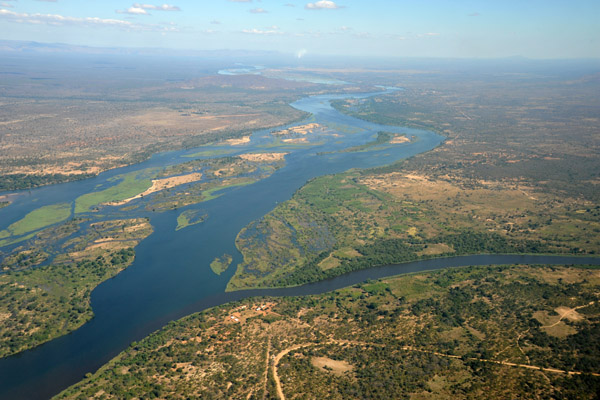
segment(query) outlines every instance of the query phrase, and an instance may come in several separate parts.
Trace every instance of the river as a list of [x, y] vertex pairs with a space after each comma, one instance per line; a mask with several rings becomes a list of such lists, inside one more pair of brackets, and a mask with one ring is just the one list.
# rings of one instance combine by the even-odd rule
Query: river
[[[354, 272], [338, 278], [294, 288], [243, 291], [226, 293], [225, 288], [242, 257], [235, 247], [235, 237], [244, 226], [268, 213], [279, 203], [289, 199], [297, 189], [314, 177], [345, 171], [351, 168], [365, 168], [383, 165], [433, 149], [444, 139], [433, 132], [374, 124], [341, 114], [330, 105], [331, 100], [346, 98], [365, 98], [376, 93], [356, 95], [327, 95], [307, 97], [292, 104], [295, 108], [311, 113], [313, 117], [293, 125], [315, 122], [336, 131], [336, 135], [322, 135], [306, 146], [273, 146], [269, 129], [252, 133], [250, 143], [237, 149], [235, 154], [262, 151], [287, 151], [286, 165], [267, 178], [250, 185], [227, 189], [220, 198], [183, 208], [198, 210], [209, 216], [205, 222], [176, 231], [176, 218], [182, 209], [158, 213], [144, 211], [143, 207], [134, 212], [121, 210], [117, 207], [107, 213], [89, 214], [89, 218], [149, 217], [155, 232], [136, 247], [136, 258], [133, 264], [114, 278], [104, 282], [93, 291], [91, 300], [95, 318], [76, 331], [28, 351], [0, 360], [0, 399], [47, 399], [80, 380], [86, 372], [93, 372], [125, 348], [133, 341], [141, 339], [170, 321], [213, 306], [255, 295], [289, 296], [321, 293], [353, 284], [371, 278], [462, 265], [519, 263], [600, 263], [600, 259], [585, 259], [573, 257], [523, 256], [474, 256], [431, 260]], [[106, 172], [95, 178], [16, 193], [12, 205], [0, 210], [1, 230], [37, 207], [63, 202], [72, 202], [80, 195], [111, 184], [110, 178], [128, 172], [190, 161], [184, 157], [200, 150], [220, 150], [223, 146], [216, 146], [158, 154], [140, 164]], [[337, 152], [341, 149], [366, 143], [382, 130], [416, 137], [412, 142], [360, 152]], [[232, 267], [218, 277], [209, 268], [211, 260], [226, 253], [234, 255]]]

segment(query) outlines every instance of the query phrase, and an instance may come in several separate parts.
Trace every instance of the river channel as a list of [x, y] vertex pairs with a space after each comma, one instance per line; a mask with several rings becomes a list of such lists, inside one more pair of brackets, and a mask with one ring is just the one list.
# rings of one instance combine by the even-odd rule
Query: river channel
[[[139, 340], [173, 320], [210, 307], [252, 296], [290, 296], [323, 293], [366, 280], [398, 274], [456, 266], [523, 263], [572, 264], [600, 264], [600, 259], [540, 256], [472, 256], [430, 260], [358, 271], [334, 279], [293, 288], [253, 290], [226, 293], [225, 288], [242, 257], [235, 247], [235, 237], [244, 226], [264, 216], [279, 203], [288, 199], [309, 180], [318, 176], [345, 171], [352, 168], [369, 168], [388, 164], [432, 149], [441, 143], [444, 138], [432, 132], [370, 123], [341, 114], [330, 105], [331, 100], [346, 98], [364, 98], [377, 93], [355, 95], [327, 95], [307, 97], [291, 104], [296, 108], [313, 114], [309, 119], [283, 128], [310, 122], [328, 127], [328, 134], [313, 138], [309, 145], [276, 147], [268, 130], [253, 132], [249, 143], [234, 150], [230, 155], [262, 151], [286, 151], [285, 165], [270, 176], [251, 185], [227, 189], [216, 199], [186, 207], [209, 215], [205, 222], [176, 231], [176, 218], [182, 209], [157, 213], [138, 208], [134, 211], [121, 211], [117, 206], [108, 213], [90, 214], [89, 218], [145, 217], [149, 217], [155, 232], [136, 247], [136, 258], [133, 264], [115, 277], [99, 285], [92, 293], [92, 305], [95, 317], [78, 330], [28, 351], [0, 360], [0, 399], [46, 399], [82, 379], [85, 373], [95, 371], [134, 341]], [[152, 167], [162, 167], [189, 161], [186, 157], [200, 150], [223, 150], [223, 145], [159, 154], [143, 163], [110, 171], [88, 180], [50, 186], [26, 192], [13, 193], [13, 204], [0, 210], [0, 230], [37, 208], [45, 205], [74, 201], [78, 196], [115, 183], [110, 179], [120, 174]], [[400, 133], [413, 138], [411, 142], [398, 145], [377, 147], [365, 152], [339, 152], [339, 150], [371, 141], [379, 131]], [[234, 256], [233, 265], [218, 277], [209, 267], [211, 260], [226, 253]]]

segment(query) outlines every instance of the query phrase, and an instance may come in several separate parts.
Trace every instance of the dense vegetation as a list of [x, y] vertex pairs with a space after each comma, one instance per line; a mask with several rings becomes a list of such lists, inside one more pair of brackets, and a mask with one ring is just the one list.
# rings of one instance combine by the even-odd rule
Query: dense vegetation
[[[250, 299], [205, 311], [175, 322], [129, 348], [100, 370], [56, 397], [73, 399], [99, 396], [106, 399], [151, 398], [182, 399], [191, 398], [277, 398], [278, 383], [286, 398], [380, 399], [399, 398], [526, 398], [593, 399], [600, 387], [599, 366], [600, 344], [600, 309], [597, 288], [600, 283], [596, 269], [532, 266], [467, 267], [373, 281], [318, 296], [277, 299]], [[574, 376], [559, 371], [575, 371]]]
[[528, 191], [494, 185], [472, 187], [459, 180], [436, 180], [404, 170], [401, 165], [315, 178], [295, 193], [292, 199], [279, 205], [264, 218], [249, 225], [238, 235], [237, 245], [245, 258], [229, 284], [228, 290], [257, 286], [287, 286], [316, 281], [357, 269], [424, 258], [479, 253], [540, 253], [595, 254], [600, 251], [600, 238], [590, 233], [600, 231], [596, 208], [584, 209], [585, 201], [538, 194], [534, 197]]
[[31, 248], [19, 250], [2, 262], [3, 269], [11, 271], [0, 276], [0, 357], [20, 352], [65, 334], [79, 327], [94, 316], [89, 302], [91, 291], [99, 284], [109, 278], [114, 276], [133, 262], [134, 256], [133, 246], [152, 232], [148, 221], [140, 219], [109, 221], [94, 224], [86, 235], [73, 238], [68, 243], [69, 251], [65, 251], [55, 256], [50, 264], [33, 268], [47, 259], [55, 241], [64, 239], [80, 230], [80, 225], [88, 221], [80, 219], [74, 221], [70, 221], [59, 227], [49, 228], [49, 232], [42, 232]]
[[45, 185], [61, 183], [76, 180], [86, 179], [94, 176], [94, 174], [89, 174], [85, 173], [72, 175], [68, 175], [57, 173], [53, 174], [7, 174], [0, 176], [0, 191], [8, 191], [33, 188]]
[[65, 264], [52, 265], [33, 270], [22, 271], [1, 276], [0, 307], [3, 319], [0, 338], [0, 356], [10, 355], [35, 346], [67, 333], [81, 326], [93, 316], [89, 301], [91, 290], [100, 282], [114, 275], [132, 262], [134, 253], [132, 249], [123, 249], [116, 252], [107, 254], [108, 262], [102, 257], [92, 260], [81, 261], [73, 264]]

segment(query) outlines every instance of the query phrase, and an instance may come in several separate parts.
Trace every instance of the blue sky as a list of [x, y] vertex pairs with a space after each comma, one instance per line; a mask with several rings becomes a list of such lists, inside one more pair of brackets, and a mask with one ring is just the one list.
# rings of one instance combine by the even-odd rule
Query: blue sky
[[519, 0], [452, 1], [448, 0], [309, 0], [212, 0], [134, 3], [129, 1], [41, 0], [0, 0], [0, 39], [25, 40], [95, 46], [124, 47], [155, 47], [199, 50], [224, 49], [273, 50], [300, 55], [315, 54], [415, 57], [498, 57], [521, 56], [536, 58], [600, 58], [600, 0]]

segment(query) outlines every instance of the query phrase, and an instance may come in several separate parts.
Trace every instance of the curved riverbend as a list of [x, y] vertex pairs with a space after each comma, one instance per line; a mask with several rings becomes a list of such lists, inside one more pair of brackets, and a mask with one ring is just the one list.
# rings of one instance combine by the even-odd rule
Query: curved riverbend
[[[43, 399], [51, 396], [81, 379], [85, 373], [94, 371], [129, 345], [132, 341], [141, 339], [170, 321], [213, 306], [251, 296], [292, 296], [322, 293], [363, 281], [396, 274], [464, 265], [522, 263], [567, 264], [600, 264], [600, 259], [593, 258], [530, 256], [475, 256], [438, 259], [358, 271], [325, 281], [292, 288], [251, 290], [225, 293], [225, 288], [235, 269], [231, 268], [220, 276], [213, 274], [209, 266], [212, 260], [226, 253], [233, 255], [233, 267], [242, 260], [235, 246], [235, 237], [243, 227], [271, 211], [277, 203], [287, 200], [309, 179], [354, 168], [365, 168], [383, 165], [430, 150], [444, 139], [433, 132], [374, 124], [341, 114], [331, 107], [330, 100], [342, 98], [364, 98], [376, 93], [356, 95], [314, 96], [303, 99], [291, 105], [313, 115], [310, 119], [294, 125], [316, 122], [337, 131], [337, 136], [322, 137], [309, 146], [278, 148], [272, 144], [273, 137], [268, 130], [253, 133], [250, 143], [233, 154], [263, 151], [287, 151], [286, 165], [267, 178], [251, 185], [226, 190], [218, 199], [186, 207], [209, 215], [205, 222], [175, 232], [177, 214], [182, 210], [153, 213], [141, 210], [132, 212], [112, 208], [107, 218], [132, 217], [149, 217], [155, 231], [136, 248], [136, 258], [133, 264], [114, 278], [104, 282], [93, 291], [91, 299], [95, 317], [78, 330], [26, 352], [0, 360], [0, 399]], [[143, 163], [102, 174], [93, 179], [37, 189], [19, 196], [13, 205], [0, 210], [0, 216], [9, 216], [13, 219], [43, 205], [70, 201], [100, 185], [106, 185], [108, 180], [120, 173], [180, 163], [190, 159], [184, 157], [199, 150], [193, 149], [160, 154]], [[337, 152], [344, 148], [364, 144], [381, 130], [414, 136], [418, 139], [408, 144], [362, 152]], [[88, 213], [89, 218], [101, 218], [98, 214]]]

